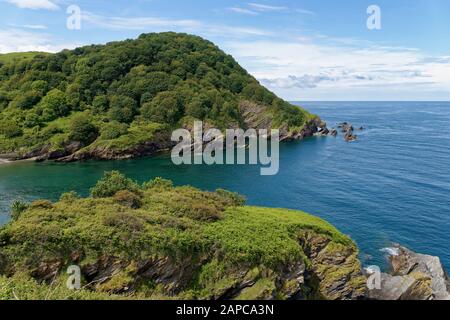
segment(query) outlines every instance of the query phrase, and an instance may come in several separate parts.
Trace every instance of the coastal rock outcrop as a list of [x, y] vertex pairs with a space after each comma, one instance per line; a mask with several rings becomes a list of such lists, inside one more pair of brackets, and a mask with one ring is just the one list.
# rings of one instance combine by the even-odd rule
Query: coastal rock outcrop
[[[30, 287], [34, 288], [33, 299], [45, 298], [62, 299], [72, 298], [177, 299], [309, 300], [314, 299], [340, 300], [363, 299], [366, 295], [366, 282], [358, 257], [358, 249], [351, 239], [323, 220], [299, 211], [245, 206], [242, 196], [222, 190], [215, 192], [204, 192], [191, 187], [174, 187], [169, 180], [155, 179], [141, 186], [114, 172], [106, 175], [93, 189], [93, 198], [80, 198], [73, 194], [64, 194], [59, 202], [36, 201], [25, 207], [11, 222], [0, 229], [0, 291], [5, 299], [14, 299], [13, 291], [20, 297], [27, 297]], [[66, 286], [68, 266], [79, 266], [83, 287], [80, 291], [69, 290]], [[138, 197], [141, 203], [135, 207], [122, 202], [124, 195], [132, 199]]]
[[415, 253], [406, 248], [396, 244], [390, 250], [389, 260], [391, 271], [388, 273], [381, 273], [381, 288], [370, 290], [368, 296], [370, 299], [383, 300], [450, 300], [450, 282], [446, 271], [438, 257], [422, 254]]
[[344, 137], [345, 141], [349, 142], [356, 141], [358, 137], [354, 133], [354, 129], [353, 125], [347, 122], [343, 122], [338, 125], [338, 127], [344, 135]]

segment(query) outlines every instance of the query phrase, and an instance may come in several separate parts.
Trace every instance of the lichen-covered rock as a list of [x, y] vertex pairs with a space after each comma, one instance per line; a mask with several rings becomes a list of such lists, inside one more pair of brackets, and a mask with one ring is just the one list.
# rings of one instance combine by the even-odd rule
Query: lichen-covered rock
[[303, 243], [306, 251], [311, 260], [311, 270], [308, 276], [309, 281], [316, 282], [317, 286], [316, 294], [316, 298], [320, 298], [332, 300], [343, 299], [364, 299], [366, 292], [366, 281], [361, 271], [361, 265], [357, 258], [358, 252], [355, 248], [332, 242], [325, 237], [312, 234], [308, 234]]
[[389, 256], [389, 260], [391, 268], [390, 274], [383, 273], [381, 276], [381, 289], [369, 290], [369, 298], [380, 300], [450, 300], [449, 287], [450, 289], [450, 283], [446, 272], [438, 257], [415, 253], [406, 248], [396, 244], [391, 250], [392, 254]]

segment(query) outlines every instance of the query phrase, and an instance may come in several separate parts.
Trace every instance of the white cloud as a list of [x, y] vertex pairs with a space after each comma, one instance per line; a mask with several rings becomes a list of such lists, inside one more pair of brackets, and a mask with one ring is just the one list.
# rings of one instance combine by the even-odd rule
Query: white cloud
[[111, 17], [103, 16], [83, 11], [82, 14], [82, 19], [86, 22], [92, 25], [104, 28], [126, 30], [126, 29], [133, 30], [144, 30], [150, 28], [159, 28], [163, 29], [172, 28], [184, 28], [191, 29], [200, 27], [201, 23], [194, 20], [174, 20], [161, 18], [149, 17]]
[[238, 6], [227, 8], [227, 10], [240, 14], [253, 15], [257, 15], [261, 13], [285, 12], [292, 13], [297, 13], [305, 15], [315, 15], [316, 13], [312, 11], [305, 9], [301, 8], [291, 9], [287, 7], [283, 6], [275, 6], [257, 3], [248, 3], [246, 7], [236, 7]]
[[270, 31], [249, 27], [232, 26], [216, 24], [208, 24], [195, 20], [179, 20], [150, 17], [111, 17], [99, 15], [88, 12], [82, 12], [82, 17], [83, 21], [92, 26], [108, 29], [121, 30], [132, 30], [153, 31], [153, 32], [170, 30], [194, 33], [209, 37], [228, 37], [239, 38], [251, 36], [268, 36], [273, 34]]
[[258, 13], [254, 11], [247, 9], [239, 7], [229, 7], [228, 10], [236, 13], [250, 15], [258, 15]]
[[21, 26], [28, 29], [32, 29], [41, 30], [47, 29], [47, 26], [43, 25], [32, 25], [29, 24]]
[[81, 44], [69, 43], [64, 43], [47, 34], [37, 33], [14, 29], [0, 30], [0, 53], [19, 52], [35, 51], [46, 52], [58, 52], [64, 49], [73, 49]]
[[235, 27], [224, 25], [206, 25], [200, 30], [198, 30], [199, 33], [206, 36], [223, 37], [230, 37], [239, 38], [252, 36], [265, 37], [274, 35], [269, 31], [256, 28], [246, 27]]
[[58, 10], [59, 6], [54, 3], [53, 1], [47, 0], [5, 0], [8, 2], [20, 8], [27, 9], [32, 9], [36, 10], [37, 9], [54, 10]]
[[347, 45], [318, 44], [310, 42], [267, 41], [235, 41], [227, 44], [226, 49], [236, 57], [238, 61], [263, 83], [279, 94], [289, 99], [297, 99], [304, 96], [314, 99], [324, 99], [335, 94], [340, 96], [347, 95], [347, 99], [351, 99], [355, 92], [372, 92], [372, 99], [377, 99], [377, 89], [381, 97], [385, 92], [403, 91], [402, 96], [407, 92], [411, 93], [411, 99], [423, 93], [440, 91], [446, 93], [450, 98], [450, 60], [446, 57], [435, 57], [429, 56], [416, 49], [380, 46], [372, 45], [367, 47]]
[[248, 6], [255, 10], [263, 12], [280, 11], [284, 11], [288, 9], [287, 7], [281, 6], [274, 6], [257, 3], [248, 3]]

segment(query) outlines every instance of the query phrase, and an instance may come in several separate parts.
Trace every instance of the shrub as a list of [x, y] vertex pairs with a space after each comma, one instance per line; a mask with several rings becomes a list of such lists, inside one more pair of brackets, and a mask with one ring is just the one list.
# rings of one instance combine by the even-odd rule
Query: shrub
[[32, 202], [30, 206], [31, 208], [44, 209], [52, 209], [53, 207], [53, 205], [51, 201], [47, 200], [37, 200], [33, 202]]
[[21, 128], [15, 121], [11, 120], [3, 120], [0, 124], [0, 134], [4, 134], [7, 138], [13, 138], [18, 136], [22, 136], [23, 132]]
[[51, 121], [59, 117], [66, 116], [70, 112], [70, 108], [67, 102], [65, 93], [57, 89], [52, 89], [54, 90], [49, 91], [46, 96], [42, 99], [40, 104], [44, 110], [42, 115], [45, 121]]
[[131, 179], [125, 177], [124, 175], [117, 171], [104, 172], [105, 173], [102, 179], [97, 182], [96, 186], [91, 189], [91, 193], [94, 198], [105, 198], [114, 196], [118, 191], [127, 190], [134, 193], [139, 194], [141, 191], [139, 185]]
[[141, 112], [145, 119], [155, 122], [159, 123], [163, 123], [174, 124], [183, 117], [183, 107], [182, 102], [180, 98], [176, 92], [162, 92], [157, 95], [152, 101], [144, 104], [141, 109]]
[[128, 125], [124, 123], [116, 122], [118, 121], [114, 121], [104, 125], [104, 126], [101, 130], [101, 138], [104, 140], [110, 140], [118, 138], [123, 135], [127, 133], [128, 129]]
[[105, 112], [108, 108], [108, 101], [107, 96], [103, 95], [99, 95], [94, 98], [92, 105], [94, 112], [99, 113]]
[[70, 192], [64, 193], [60, 196], [60, 200], [61, 202], [72, 203], [76, 200], [79, 199], [79, 196], [76, 192], [72, 191]]
[[189, 209], [186, 213], [187, 216], [192, 219], [200, 221], [205, 221], [212, 222], [220, 220], [222, 217], [222, 213], [216, 206], [212, 204], [202, 203], [192, 203], [190, 208]]
[[217, 189], [216, 192], [217, 194], [225, 199], [228, 205], [235, 206], [241, 206], [245, 205], [246, 201], [245, 197], [237, 193], [228, 191], [223, 189]]
[[133, 120], [137, 112], [137, 104], [135, 100], [129, 97], [125, 96], [113, 96], [110, 101], [110, 109], [108, 114], [110, 119], [116, 121], [124, 123], [131, 123]]
[[115, 202], [120, 204], [131, 208], [136, 209], [140, 208], [142, 206], [142, 202], [140, 196], [134, 193], [127, 190], [121, 190], [116, 193], [113, 197], [113, 198]]
[[156, 178], [143, 184], [144, 189], [152, 189], [154, 188], [166, 190], [173, 188], [173, 182], [169, 180], [159, 177]]
[[11, 217], [12, 221], [17, 221], [20, 217], [23, 212], [27, 210], [29, 206], [25, 203], [20, 201], [14, 201], [12, 205], [11, 212]]
[[89, 144], [96, 139], [98, 135], [98, 131], [97, 127], [90, 122], [88, 115], [84, 114], [81, 114], [74, 117], [70, 125], [70, 139], [81, 142], [85, 144]]

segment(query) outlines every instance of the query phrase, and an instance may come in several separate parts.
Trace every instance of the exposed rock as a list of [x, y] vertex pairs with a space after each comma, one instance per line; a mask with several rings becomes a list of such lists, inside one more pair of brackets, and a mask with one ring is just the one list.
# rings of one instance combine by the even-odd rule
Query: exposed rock
[[41, 281], [45, 281], [49, 282], [53, 280], [57, 275], [60, 271], [61, 267], [64, 264], [60, 261], [58, 260], [54, 260], [52, 261], [45, 261], [41, 262], [38, 268], [32, 272], [33, 277], [40, 279]]
[[366, 282], [361, 270], [361, 266], [357, 257], [359, 253], [353, 248], [330, 242], [327, 238], [307, 233], [302, 247], [311, 260], [312, 264], [311, 271], [306, 274], [306, 282], [309, 287], [314, 287], [313, 283], [317, 284], [316, 292], [314, 297], [315, 299], [344, 300], [363, 299], [366, 294]]
[[450, 300], [450, 284], [448, 276], [438, 257], [415, 253], [399, 245], [395, 245], [392, 250], [394, 253], [389, 256], [391, 270], [390, 274], [382, 273], [381, 278], [381, 289], [369, 290], [369, 298], [380, 300]]
[[[262, 129], [272, 130], [273, 126], [273, 119], [265, 106], [249, 101], [241, 101], [239, 106], [242, 116], [244, 124], [244, 129], [252, 128], [257, 130]], [[325, 123], [318, 117], [311, 120], [299, 130], [293, 130], [286, 126], [280, 128], [280, 141], [286, 141], [301, 140], [305, 138], [313, 136], [321, 130], [328, 130]]]
[[330, 132], [330, 134], [331, 136], [336, 137], [338, 135], [338, 131], [336, 129], [332, 129]]
[[154, 140], [130, 147], [125, 150], [118, 150], [112, 149], [106, 146], [100, 146], [88, 147], [61, 157], [52, 158], [48, 160], [55, 160], [58, 162], [73, 162], [93, 159], [96, 160], [121, 160], [133, 158], [141, 156], [151, 156], [156, 154], [161, 151], [166, 150], [174, 145], [170, 138], [169, 132], [161, 132], [156, 134], [155, 135]]
[[338, 129], [339, 127], [343, 133], [352, 132], [354, 131], [354, 127], [349, 123], [347, 122], [343, 122], [338, 125]]
[[349, 142], [356, 141], [358, 137], [356, 136], [358, 135], [354, 135], [353, 132], [347, 132], [344, 137], [345, 141]]
[[354, 129], [353, 125], [347, 122], [343, 122], [338, 125], [338, 126], [344, 134], [344, 137], [345, 141], [349, 142], [356, 141], [358, 137], [354, 133]]

